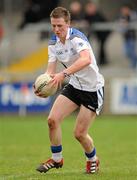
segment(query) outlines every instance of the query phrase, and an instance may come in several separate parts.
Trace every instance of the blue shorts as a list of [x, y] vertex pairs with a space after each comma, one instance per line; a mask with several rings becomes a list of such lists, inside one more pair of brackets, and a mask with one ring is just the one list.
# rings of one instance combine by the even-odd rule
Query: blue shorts
[[61, 93], [61, 94], [65, 96], [79, 106], [83, 105], [84, 106], [97, 114], [101, 111], [103, 105], [104, 97], [104, 87], [103, 87], [100, 89], [94, 92], [85, 91], [74, 88], [72, 85], [68, 84], [65, 86], [64, 87]]

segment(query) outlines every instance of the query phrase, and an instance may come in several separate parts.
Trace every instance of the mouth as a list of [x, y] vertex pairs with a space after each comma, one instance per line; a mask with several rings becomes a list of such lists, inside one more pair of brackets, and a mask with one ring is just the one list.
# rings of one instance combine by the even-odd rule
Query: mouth
[[57, 36], [61, 35], [59, 34], [61, 33], [56, 33]]

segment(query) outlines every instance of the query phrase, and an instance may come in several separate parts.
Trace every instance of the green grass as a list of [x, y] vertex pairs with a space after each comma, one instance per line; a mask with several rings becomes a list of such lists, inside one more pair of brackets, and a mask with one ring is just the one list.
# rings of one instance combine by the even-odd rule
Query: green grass
[[101, 161], [101, 165], [99, 173], [94, 175], [88, 175], [84, 173], [85, 163], [85, 159], [84, 154], [81, 147], [78, 142], [74, 139], [73, 134], [74, 121], [75, 117], [71, 117], [65, 120], [62, 125], [63, 137], [63, 148], [64, 164], [63, 168], [58, 170], [54, 169], [50, 170], [47, 174], [41, 174], [35, 171], [35, 169], [40, 162], [50, 157], [49, 141], [48, 136], [48, 129], [46, 121], [46, 117], [42, 116], [29, 116], [25, 117], [9, 116], [0, 116], [0, 180], [14, 180], [18, 179], [21, 180], [67, 180], [84, 180], [88, 179], [97, 180], [133, 180], [137, 179], [137, 116], [99, 116], [94, 123], [90, 130], [90, 133], [94, 139], [98, 155]]

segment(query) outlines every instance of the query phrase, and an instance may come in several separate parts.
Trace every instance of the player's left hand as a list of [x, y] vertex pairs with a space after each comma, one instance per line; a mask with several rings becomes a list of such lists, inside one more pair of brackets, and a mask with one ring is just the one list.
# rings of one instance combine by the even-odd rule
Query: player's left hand
[[63, 80], [64, 82], [64, 78], [65, 78], [63, 73], [62, 72], [58, 73], [49, 75], [54, 79], [51, 80], [53, 84], [58, 84], [58, 87], [61, 88], [62, 84]]

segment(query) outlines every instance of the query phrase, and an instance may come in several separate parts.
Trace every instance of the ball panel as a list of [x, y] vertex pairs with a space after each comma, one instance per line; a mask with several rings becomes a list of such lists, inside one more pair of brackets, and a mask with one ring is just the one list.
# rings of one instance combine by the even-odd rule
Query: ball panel
[[58, 88], [58, 86], [57, 85], [53, 85], [53, 83], [51, 82], [49, 83], [42, 88], [41, 91], [42, 96], [46, 97], [45, 96], [47, 97], [52, 95], [55, 94]]

